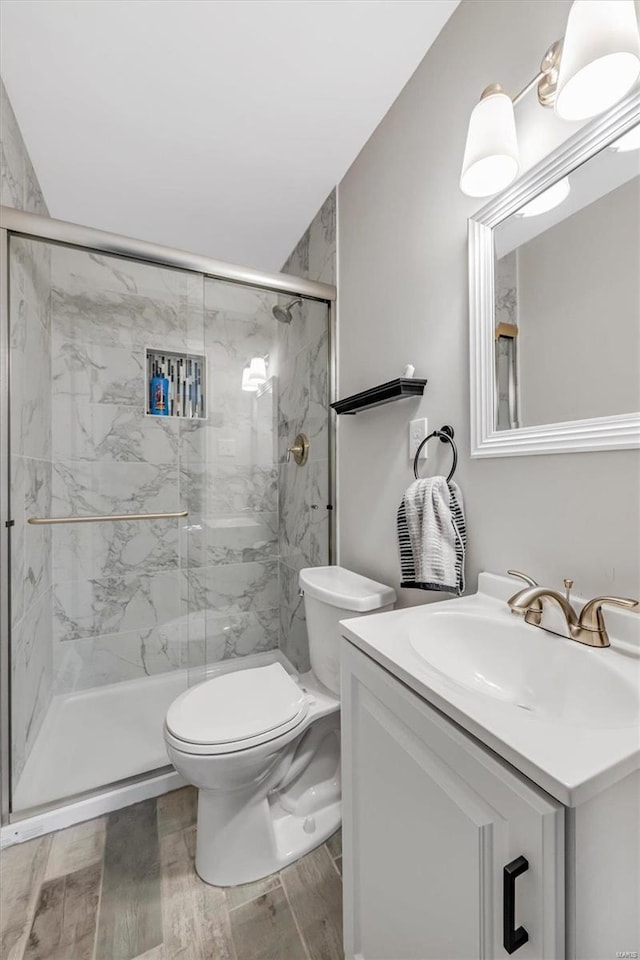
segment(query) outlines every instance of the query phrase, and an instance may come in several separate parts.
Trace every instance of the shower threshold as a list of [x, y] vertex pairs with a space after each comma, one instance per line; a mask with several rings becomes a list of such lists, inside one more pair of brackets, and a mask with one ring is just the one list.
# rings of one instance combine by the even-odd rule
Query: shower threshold
[[212, 664], [206, 667], [189, 668], [57, 696], [53, 698], [13, 794], [13, 814], [58, 801], [63, 803], [78, 795], [153, 771], [169, 764], [164, 742], [163, 727], [167, 710], [174, 699], [190, 685], [221, 673], [279, 662], [289, 670], [293, 669], [285, 656], [276, 650]]

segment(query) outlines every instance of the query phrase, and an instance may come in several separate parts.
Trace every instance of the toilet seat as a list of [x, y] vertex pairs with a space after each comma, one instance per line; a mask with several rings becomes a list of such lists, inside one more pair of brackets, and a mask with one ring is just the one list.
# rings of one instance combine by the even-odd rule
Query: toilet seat
[[267, 666], [235, 671], [218, 676], [187, 690], [174, 701], [166, 715], [165, 732], [167, 738], [177, 749], [190, 754], [215, 755], [241, 751], [281, 737], [302, 724], [308, 713], [309, 699], [279, 662]]

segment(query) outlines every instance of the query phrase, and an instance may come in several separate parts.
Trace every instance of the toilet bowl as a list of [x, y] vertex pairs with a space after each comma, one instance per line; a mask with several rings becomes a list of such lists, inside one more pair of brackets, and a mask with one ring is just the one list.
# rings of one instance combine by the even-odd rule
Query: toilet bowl
[[308, 627], [311, 670], [301, 675], [281, 662], [227, 672], [186, 690], [170, 705], [165, 722], [165, 741], [170, 761], [184, 778], [198, 788], [196, 871], [209, 884], [228, 886], [251, 882], [278, 871], [326, 840], [341, 823], [339, 660], [339, 619], [391, 608], [395, 601], [395, 591], [337, 566], [303, 569], [300, 575]]

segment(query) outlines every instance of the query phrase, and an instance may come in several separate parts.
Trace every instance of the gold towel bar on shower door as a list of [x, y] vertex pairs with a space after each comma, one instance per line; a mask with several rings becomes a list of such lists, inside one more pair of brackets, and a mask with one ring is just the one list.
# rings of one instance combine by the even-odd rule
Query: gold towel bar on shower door
[[100, 516], [80, 516], [58, 517], [49, 517], [41, 518], [33, 517], [28, 519], [28, 524], [40, 525], [74, 523], [104, 522], [113, 521], [131, 521], [160, 519], [183, 518], [188, 516], [188, 510], [178, 512], [135, 514], [120, 514]]

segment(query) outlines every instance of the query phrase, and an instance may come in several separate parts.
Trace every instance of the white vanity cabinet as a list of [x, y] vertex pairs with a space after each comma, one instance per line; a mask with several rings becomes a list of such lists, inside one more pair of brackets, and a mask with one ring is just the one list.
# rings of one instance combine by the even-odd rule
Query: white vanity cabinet
[[501, 960], [513, 954], [519, 960], [608, 960], [640, 958], [640, 617], [631, 611], [610, 611], [611, 647], [596, 649], [545, 632], [512, 616], [506, 602], [513, 590], [512, 579], [484, 572], [479, 575], [477, 593], [442, 603], [424, 604], [342, 622], [343, 856], [346, 958], [366, 960]]
[[521, 960], [564, 957], [564, 807], [539, 790], [346, 640], [342, 648], [343, 816], [345, 923], [345, 957], [366, 960], [495, 960], [509, 956], [505, 942]]

